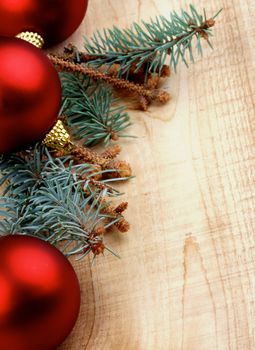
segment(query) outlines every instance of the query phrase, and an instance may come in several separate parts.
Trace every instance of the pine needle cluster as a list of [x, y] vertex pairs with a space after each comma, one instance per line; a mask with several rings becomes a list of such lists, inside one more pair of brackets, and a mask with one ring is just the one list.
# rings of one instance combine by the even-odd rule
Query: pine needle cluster
[[[121, 211], [114, 212], [110, 199], [120, 195], [119, 191], [113, 188], [110, 183], [113, 180], [96, 180], [100, 174], [91, 164], [75, 164], [69, 156], [60, 158], [53, 158], [47, 148], [37, 145], [34, 149], [6, 157], [0, 157], [0, 171], [2, 175], [0, 185], [6, 185], [4, 195], [0, 197], [1, 215], [5, 218], [0, 221], [0, 234], [12, 233], [27, 234], [39, 237], [57, 246], [68, 256], [78, 254], [81, 258], [93, 251], [95, 256], [107, 249], [113, 251], [103, 243], [105, 232], [111, 227], [125, 222]], [[123, 210], [127, 209], [124, 204]]]
[[107, 146], [111, 140], [116, 140], [120, 137], [128, 137], [123, 131], [131, 125], [130, 118], [126, 110], [125, 106], [121, 105], [119, 100], [113, 96], [112, 88], [99, 83], [95, 83], [92, 79], [80, 74], [61, 73], [62, 89], [63, 103], [61, 113], [66, 116], [65, 121], [72, 135], [79, 140], [83, 140], [83, 144], [87, 146], [93, 146], [102, 142]]
[[175, 11], [171, 13], [169, 18], [162, 16], [158, 16], [148, 22], [142, 21], [142, 25], [135, 23], [128, 29], [121, 29], [114, 27], [111, 29], [106, 29], [102, 32], [98, 31], [89, 39], [85, 38], [85, 53], [88, 61], [98, 67], [107, 65], [106, 66], [110, 67], [115, 64], [119, 66], [118, 73], [119, 75], [127, 78], [130, 72], [136, 72], [143, 70], [147, 79], [149, 73], [156, 73], [161, 75], [163, 69], [166, 62], [175, 70], [181, 59], [188, 67], [187, 54], [190, 60], [194, 63], [194, 45], [199, 54], [203, 55], [202, 44], [202, 38], [212, 47], [210, 39], [212, 35], [212, 28], [220, 11], [208, 19], [205, 10], [203, 14], [199, 14], [193, 5], [190, 5], [189, 12], [182, 10], [179, 15]]

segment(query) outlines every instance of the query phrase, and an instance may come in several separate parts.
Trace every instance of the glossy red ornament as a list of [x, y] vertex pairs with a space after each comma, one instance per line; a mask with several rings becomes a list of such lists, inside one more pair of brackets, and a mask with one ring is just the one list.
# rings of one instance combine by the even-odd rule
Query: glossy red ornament
[[61, 42], [69, 37], [78, 27], [84, 18], [87, 8], [88, 0], [0, 0], [0, 36], [15, 36], [21, 32], [26, 30], [36, 32], [44, 38], [47, 47]]
[[48, 243], [34, 237], [17, 235], [1, 237], [0, 240], [0, 350], [55, 350], [63, 341], [68, 336], [74, 325], [78, 316], [80, 304], [80, 290], [78, 281], [75, 273], [71, 265], [62, 253]]
[[44, 53], [32, 45], [20, 39], [0, 37], [0, 154], [6, 153], [23, 149], [43, 139], [46, 134], [53, 126], [57, 118], [60, 107], [61, 99], [61, 84], [57, 73], [54, 67]]

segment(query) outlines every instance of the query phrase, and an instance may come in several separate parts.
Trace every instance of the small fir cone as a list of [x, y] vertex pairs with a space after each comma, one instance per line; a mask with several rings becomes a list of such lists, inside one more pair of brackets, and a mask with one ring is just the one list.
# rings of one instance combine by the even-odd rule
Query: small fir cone
[[[105, 246], [102, 239], [106, 231], [104, 227], [102, 226], [98, 226], [91, 232], [89, 236], [90, 246], [85, 248], [84, 253], [90, 249], [94, 255], [99, 255], [104, 253], [105, 247]], [[85, 226], [84, 229], [86, 229]]]
[[89, 250], [91, 250], [94, 255], [96, 256], [104, 253], [105, 249], [105, 246], [103, 242], [102, 241], [98, 241], [98, 242], [95, 243], [95, 242], [90, 243], [90, 246], [86, 247], [83, 252], [84, 253], [85, 253]]
[[117, 133], [112, 131], [110, 133], [110, 139], [113, 141], [118, 141], [119, 139], [119, 137]]
[[78, 163], [82, 162], [83, 163], [96, 164], [100, 166], [106, 161], [96, 152], [89, 149], [88, 148], [76, 145], [71, 152], [71, 154]]
[[103, 213], [109, 215], [113, 217], [108, 219], [109, 222], [117, 218], [119, 218], [119, 221], [113, 225], [121, 232], [124, 233], [130, 230], [130, 225], [126, 220], [123, 215], [123, 212], [127, 209], [128, 205], [128, 203], [127, 202], [123, 202], [115, 208], [111, 205], [110, 204], [106, 204], [106, 205], [102, 210]]
[[160, 76], [161, 78], [165, 78], [170, 77], [171, 73], [170, 68], [168, 65], [164, 65], [161, 71], [161, 75]]
[[123, 202], [121, 203], [116, 207], [114, 211], [118, 214], [122, 214], [126, 209], [127, 211], [128, 206], [128, 202]]
[[148, 79], [145, 85], [148, 89], [153, 90], [158, 88], [160, 80], [160, 77], [158, 75], [152, 74], [151, 74]]
[[[170, 75], [170, 68], [167, 66], [165, 64], [162, 70], [161, 75], [149, 73], [147, 81], [144, 84], [146, 88], [153, 91], [157, 91], [159, 87], [160, 81], [162, 76], [166, 77]], [[152, 101], [147, 97], [143, 96], [139, 96], [139, 106], [142, 111], [147, 111]]]
[[103, 178], [107, 179], [114, 178], [128, 178], [132, 176], [132, 171], [131, 167], [128, 163], [124, 161], [116, 160], [112, 161], [112, 160], [106, 163], [102, 166], [102, 170], [113, 170], [110, 172], [104, 173]]
[[93, 232], [93, 236], [96, 237], [100, 236], [104, 236], [106, 232], [105, 228], [102, 226], [98, 226], [100, 227], [95, 228]]
[[165, 91], [159, 90], [153, 90], [152, 93], [151, 99], [161, 103], [164, 104], [168, 102], [171, 98], [170, 94]]
[[130, 165], [126, 162], [118, 160], [107, 159], [100, 154], [87, 148], [83, 147], [76, 146], [71, 152], [71, 154], [74, 158], [76, 162], [81, 163], [85, 163], [94, 164], [101, 167], [101, 170], [112, 170], [108, 173], [104, 173], [102, 178], [124, 178], [132, 176], [132, 170]]
[[[153, 88], [154, 89], [158, 88], [159, 82], [160, 82], [160, 78], [165, 78], [170, 77], [170, 68], [168, 65], [164, 65], [161, 70], [161, 72], [157, 71], [154, 73], [150, 73], [146, 72], [146, 64], [142, 65], [140, 69], [137, 72], [137, 67], [136, 63], [133, 63], [128, 76], [128, 80], [135, 83], [143, 85], [149, 88], [151, 84], [151, 89]], [[113, 64], [112, 66], [108, 68], [107, 73], [109, 75], [113, 77], [118, 77], [119, 71], [120, 66], [117, 64]], [[155, 81], [153, 85], [148, 82], [151, 80]], [[146, 80], [147, 77], [147, 82]]]
[[214, 26], [215, 24], [215, 20], [212, 18], [208, 19], [207, 19], [204, 24], [205, 29], [207, 29]]
[[107, 148], [106, 149], [105, 151], [100, 154], [103, 158], [108, 159], [113, 159], [117, 157], [120, 153], [121, 152], [121, 148], [120, 145], [116, 145], [118, 144], [111, 146]]
[[99, 242], [95, 244], [93, 244], [91, 245], [91, 249], [93, 254], [95, 255], [99, 255], [104, 253], [105, 247], [104, 243], [103, 242]]
[[129, 231], [130, 229], [130, 224], [125, 220], [127, 219], [121, 218], [115, 225], [118, 230], [123, 233], [125, 233]]
[[147, 111], [149, 107], [150, 103], [149, 99], [145, 98], [147, 97], [141, 96], [139, 98], [140, 109], [143, 111]]

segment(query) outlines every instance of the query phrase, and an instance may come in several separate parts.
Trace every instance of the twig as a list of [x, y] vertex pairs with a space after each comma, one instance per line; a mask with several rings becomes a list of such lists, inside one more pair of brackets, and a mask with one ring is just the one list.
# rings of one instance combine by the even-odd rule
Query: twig
[[55, 55], [49, 54], [48, 56], [52, 63], [58, 67], [62, 71], [67, 71], [75, 73], [81, 73], [86, 75], [90, 77], [95, 80], [99, 80], [103, 81], [117, 89], [122, 89], [146, 98], [150, 101], [156, 101], [162, 103], [167, 103], [170, 99], [170, 95], [168, 92], [160, 90], [151, 90], [139, 84], [131, 82], [115, 77], [110, 76], [100, 71], [84, 65], [72, 63], [66, 60]]

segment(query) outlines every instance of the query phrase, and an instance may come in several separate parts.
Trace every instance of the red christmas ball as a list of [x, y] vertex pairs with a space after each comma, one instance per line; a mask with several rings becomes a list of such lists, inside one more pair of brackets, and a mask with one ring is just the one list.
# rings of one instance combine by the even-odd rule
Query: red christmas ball
[[60, 107], [61, 99], [61, 84], [57, 73], [54, 67], [44, 53], [32, 45], [20, 39], [0, 37], [0, 154], [7, 153], [23, 149], [33, 144], [38, 141], [41, 141], [54, 124], [57, 118]]
[[66, 39], [77, 29], [85, 15], [87, 8], [88, 0], [17, 0], [0, 0], [0, 35], [5, 36], [15, 36], [21, 32], [27, 30], [36, 32], [44, 38], [47, 47], [61, 42]]
[[0, 350], [52, 350], [57, 348], [69, 334], [73, 327], [77, 319], [80, 305], [80, 292], [79, 283], [75, 273], [71, 265], [62, 253], [48, 243], [34, 237], [18, 235], [0, 237]]

